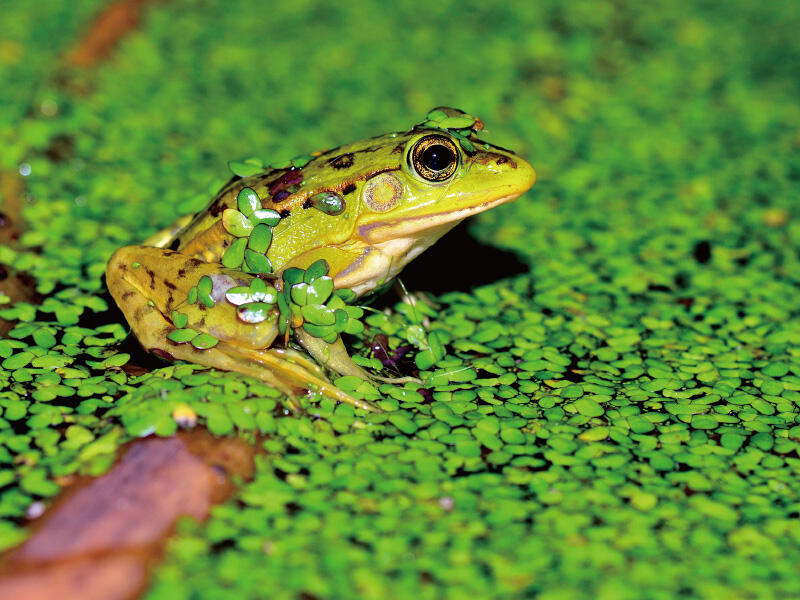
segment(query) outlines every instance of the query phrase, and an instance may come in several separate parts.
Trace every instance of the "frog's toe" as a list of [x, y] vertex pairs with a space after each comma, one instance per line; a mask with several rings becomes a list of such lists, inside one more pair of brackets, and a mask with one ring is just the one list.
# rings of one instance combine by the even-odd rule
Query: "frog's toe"
[[416, 377], [411, 376], [391, 377], [386, 377], [373, 374], [368, 374], [368, 377], [372, 380], [377, 381], [383, 383], [393, 384], [414, 383], [423, 383], [421, 379]]

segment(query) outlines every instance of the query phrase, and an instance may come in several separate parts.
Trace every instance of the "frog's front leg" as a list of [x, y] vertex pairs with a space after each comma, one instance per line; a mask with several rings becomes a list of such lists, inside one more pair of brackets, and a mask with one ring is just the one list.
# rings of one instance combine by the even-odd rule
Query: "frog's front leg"
[[[334, 278], [336, 288], [348, 288], [354, 274], [359, 273], [358, 277], [364, 277], [366, 272], [373, 281], [362, 288], [372, 290], [378, 281], [388, 278], [391, 271], [392, 261], [378, 250], [351, 244], [348, 248], [324, 247], [305, 252], [287, 263], [286, 267], [297, 267], [306, 269], [316, 261], [322, 259], [328, 264], [330, 276]], [[328, 343], [299, 328], [296, 331], [296, 338], [306, 351], [321, 364], [342, 375], [353, 375], [363, 379], [395, 384], [410, 382], [421, 383], [417, 377], [385, 377], [369, 373], [353, 361], [340, 338], [333, 343]], [[361, 288], [357, 287], [353, 291], [357, 292]]]
[[412, 376], [394, 377], [384, 377], [367, 372], [352, 360], [340, 337], [332, 345], [319, 338], [312, 336], [299, 327], [296, 331], [296, 337], [305, 350], [320, 363], [342, 375], [353, 375], [365, 380], [369, 380], [393, 384], [402, 384], [407, 382], [422, 383], [420, 379]]
[[[106, 273], [108, 287], [144, 348], [166, 358], [192, 362], [256, 377], [285, 393], [296, 408], [295, 390], [316, 387], [323, 395], [369, 410], [377, 410], [371, 404], [353, 398], [330, 383], [311, 360], [292, 350], [270, 347], [278, 334], [277, 317], [272, 313], [262, 322], [244, 322], [238, 317], [237, 306], [226, 300], [226, 292], [234, 287], [248, 286], [256, 277], [239, 271], [224, 268], [217, 264], [204, 262], [167, 249], [145, 246], [130, 246], [119, 249], [109, 261]], [[190, 292], [205, 277], [211, 280], [212, 287], [205, 301], [188, 302]], [[194, 330], [209, 335], [196, 344], [172, 339], [176, 329]]]

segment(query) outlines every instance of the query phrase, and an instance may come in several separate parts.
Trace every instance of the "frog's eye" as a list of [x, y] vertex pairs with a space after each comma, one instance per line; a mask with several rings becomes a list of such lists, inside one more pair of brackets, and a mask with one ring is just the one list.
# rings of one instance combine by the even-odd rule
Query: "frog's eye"
[[434, 182], [441, 182], [451, 177], [456, 171], [459, 160], [459, 155], [456, 146], [447, 136], [432, 134], [419, 139], [409, 153], [409, 164], [419, 176], [426, 180]]

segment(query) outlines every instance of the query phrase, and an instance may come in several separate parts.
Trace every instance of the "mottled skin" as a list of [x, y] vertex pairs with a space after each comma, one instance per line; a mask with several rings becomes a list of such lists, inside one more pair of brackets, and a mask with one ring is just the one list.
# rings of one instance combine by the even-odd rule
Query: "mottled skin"
[[[278, 274], [289, 267], [306, 268], [319, 259], [327, 260], [336, 288], [350, 288], [361, 296], [396, 276], [404, 266], [464, 218], [517, 198], [535, 182], [535, 172], [527, 162], [510, 152], [470, 137], [474, 142], [473, 152], [467, 153], [447, 130], [415, 128], [405, 132], [392, 133], [356, 142], [319, 154], [302, 168], [272, 169], [249, 177], [232, 179], [202, 212], [184, 218], [139, 246], [121, 247], [110, 260], [106, 274], [109, 288], [143, 346], [159, 355], [239, 372], [262, 379], [292, 396], [293, 390], [316, 387], [324, 394], [368, 409], [373, 407], [350, 397], [328, 382], [321, 368], [303, 353], [274, 345], [278, 332], [275, 318], [254, 325], [237, 320], [235, 307], [225, 301], [225, 291], [234, 286], [248, 284], [256, 276], [222, 267], [220, 260], [234, 238], [222, 226], [221, 215], [226, 208], [236, 208], [237, 195], [246, 186], [256, 191], [264, 208], [272, 208], [282, 214], [267, 255]], [[165, 337], [174, 327], [170, 312], [185, 301], [189, 290], [205, 274], [213, 278], [215, 306], [183, 305], [180, 310], [189, 315], [189, 327], [215, 335], [221, 341], [213, 348], [199, 351], [189, 344], [175, 344]], [[417, 141], [431, 135], [447, 136], [457, 151], [457, 170], [443, 182], [433, 182], [422, 178], [409, 156]], [[351, 361], [340, 339], [330, 345], [296, 327], [295, 337], [318, 362], [340, 373], [367, 377], [366, 373]], [[329, 191], [339, 193], [346, 208], [338, 215], [325, 214], [311, 203], [316, 194]]]

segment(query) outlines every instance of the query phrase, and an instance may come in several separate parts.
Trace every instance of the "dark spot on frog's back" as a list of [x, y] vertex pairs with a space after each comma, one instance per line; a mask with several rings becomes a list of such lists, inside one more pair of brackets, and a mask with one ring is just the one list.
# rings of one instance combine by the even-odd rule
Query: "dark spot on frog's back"
[[181, 272], [185, 274], [193, 272], [200, 265], [204, 262], [194, 258], [187, 258], [182, 267], [179, 269], [179, 273]]
[[289, 216], [291, 213], [292, 212], [288, 209], [284, 209], [278, 212], [281, 218], [285, 218]]
[[403, 152], [405, 145], [401, 143], [396, 145], [391, 152], [391, 154], [400, 154]]
[[222, 196], [220, 196], [211, 204], [209, 211], [212, 217], [217, 217], [223, 212], [225, 208], [225, 204]]
[[346, 153], [333, 158], [327, 162], [335, 169], [343, 169], [352, 167], [354, 163], [354, 153]]
[[341, 191], [342, 195], [346, 195], [351, 193], [356, 190], [356, 186], [354, 183], [350, 183], [346, 185], [341, 189]]
[[155, 273], [154, 271], [150, 269], [145, 267], [145, 270], [147, 274], [150, 279], [150, 289], [155, 289]]

